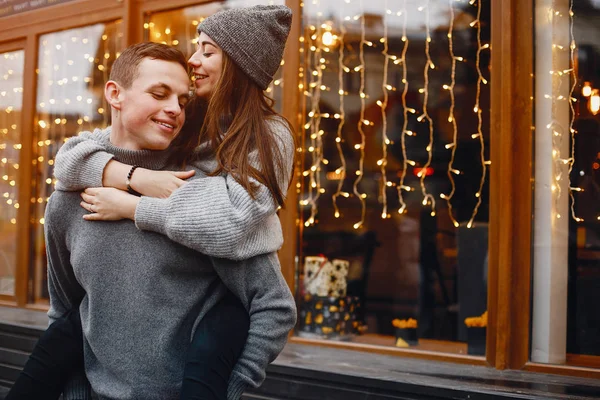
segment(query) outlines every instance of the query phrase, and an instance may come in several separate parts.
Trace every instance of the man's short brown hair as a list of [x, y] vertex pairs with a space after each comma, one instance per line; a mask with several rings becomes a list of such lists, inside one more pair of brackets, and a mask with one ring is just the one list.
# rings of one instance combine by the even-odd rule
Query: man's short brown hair
[[130, 46], [124, 50], [114, 63], [112, 67], [109, 79], [116, 82], [125, 88], [129, 88], [137, 77], [139, 65], [143, 59], [148, 58], [179, 63], [188, 72], [187, 60], [183, 53], [175, 48], [160, 43], [144, 42]]

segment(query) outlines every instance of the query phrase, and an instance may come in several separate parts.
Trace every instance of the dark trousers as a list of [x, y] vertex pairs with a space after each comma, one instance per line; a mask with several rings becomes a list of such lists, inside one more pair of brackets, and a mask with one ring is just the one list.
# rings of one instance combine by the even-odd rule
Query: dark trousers
[[[245, 345], [249, 328], [249, 315], [239, 300], [229, 292], [221, 301], [210, 310], [200, 322], [196, 330], [187, 355], [180, 400], [226, 400], [229, 377]], [[59, 398], [67, 381], [73, 372], [83, 368], [83, 339], [79, 312], [74, 310], [51, 324], [38, 341], [23, 370], [4, 400], [55, 400]]]

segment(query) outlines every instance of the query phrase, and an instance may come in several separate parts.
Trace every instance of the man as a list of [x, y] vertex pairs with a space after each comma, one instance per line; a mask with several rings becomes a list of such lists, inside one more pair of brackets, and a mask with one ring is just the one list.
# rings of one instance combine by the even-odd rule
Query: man
[[[159, 234], [139, 231], [131, 221], [99, 222], [85, 221], [79, 193], [55, 191], [47, 204], [45, 229], [47, 245], [50, 304], [49, 316], [52, 323], [78, 307], [83, 331], [85, 371], [92, 388], [101, 399], [178, 399], [190, 338], [203, 317], [231, 291], [240, 299], [251, 315], [247, 344], [229, 381], [228, 399], [238, 398], [248, 384], [259, 385], [267, 365], [282, 349], [296, 316], [294, 300], [282, 276], [276, 254], [261, 255], [242, 262], [214, 259], [178, 244]], [[129, 47], [116, 61], [104, 92], [112, 110], [112, 128], [97, 133], [99, 139], [116, 160], [150, 169], [167, 168], [168, 147], [183, 125], [185, 105], [188, 99], [188, 79], [185, 59], [181, 53], [164, 45], [145, 43]], [[80, 374], [70, 379], [64, 398], [89, 398], [89, 386]]]

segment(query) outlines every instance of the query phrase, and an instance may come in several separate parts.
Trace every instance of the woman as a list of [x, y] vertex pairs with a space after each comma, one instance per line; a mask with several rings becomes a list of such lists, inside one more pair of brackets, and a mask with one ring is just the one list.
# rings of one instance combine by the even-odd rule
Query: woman
[[[192, 115], [173, 147], [172, 159], [175, 165], [191, 165], [207, 176], [185, 184], [176, 173], [150, 171], [119, 163], [103, 152], [102, 144], [92, 135], [83, 135], [69, 141], [57, 155], [55, 172], [64, 189], [76, 190], [90, 186], [111, 186], [148, 195], [171, 196], [167, 198], [138, 197], [109, 187], [89, 189], [82, 195], [82, 206], [90, 211], [84, 218], [90, 220], [134, 219], [138, 228], [166, 234], [175, 241], [211, 256], [240, 259], [275, 251], [282, 243], [281, 228], [275, 212], [278, 207], [283, 206], [284, 194], [290, 180], [295, 146], [289, 125], [272, 110], [272, 103], [263, 93], [279, 65], [291, 21], [291, 12], [284, 6], [258, 6], [246, 9], [229, 10], [209, 17], [199, 27], [198, 51], [188, 61], [194, 72], [196, 97], [191, 106]], [[213, 388], [203, 395], [201, 391], [186, 397], [187, 372], [183, 385], [182, 398], [225, 398], [223, 393], [216, 397]], [[72, 316], [67, 316], [67, 326], [74, 325]], [[202, 368], [195, 368], [194, 374], [203, 373]], [[260, 385], [261, 373], [255, 381]], [[199, 338], [195, 335], [191, 347]]]

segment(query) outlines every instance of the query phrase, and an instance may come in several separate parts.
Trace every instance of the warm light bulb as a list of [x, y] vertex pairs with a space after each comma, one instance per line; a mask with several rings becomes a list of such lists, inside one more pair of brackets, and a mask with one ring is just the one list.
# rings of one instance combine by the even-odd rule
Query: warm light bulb
[[592, 88], [590, 84], [590, 82], [585, 82], [585, 83], [582, 89], [582, 95], [585, 97], [590, 97], [592, 94]]
[[597, 89], [595, 90], [594, 90], [592, 95], [590, 96], [589, 107], [590, 112], [595, 115], [600, 111], [600, 94]]

